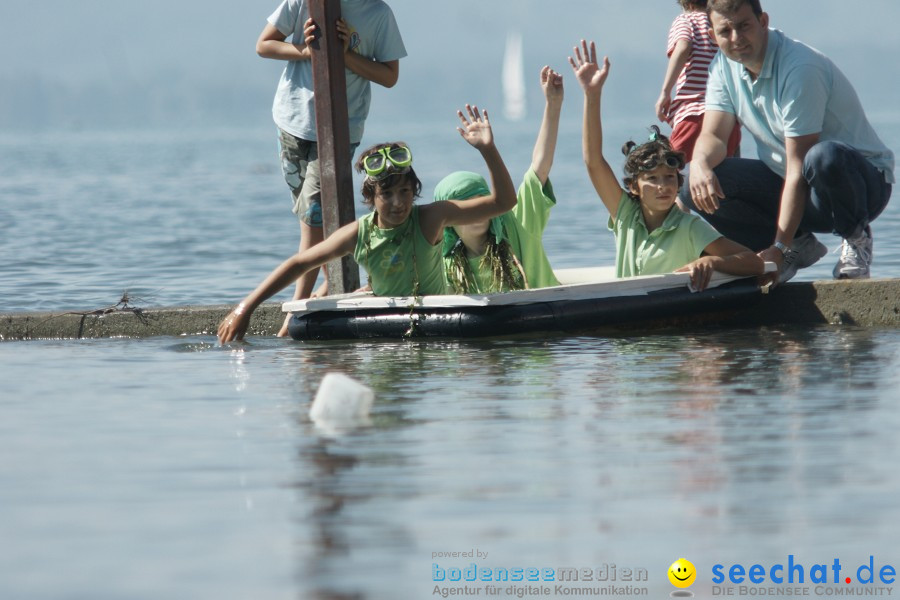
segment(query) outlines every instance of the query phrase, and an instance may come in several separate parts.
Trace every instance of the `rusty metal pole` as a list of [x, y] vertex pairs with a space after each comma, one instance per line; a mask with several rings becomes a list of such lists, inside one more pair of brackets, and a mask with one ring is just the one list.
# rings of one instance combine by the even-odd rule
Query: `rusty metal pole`
[[[319, 37], [311, 46], [317, 128], [317, 141], [321, 178], [321, 192], [324, 233], [326, 237], [342, 226], [355, 220], [353, 184], [352, 180], [345, 67], [342, 44], [337, 35], [336, 21], [341, 17], [340, 0], [309, 0], [310, 16], [318, 26]], [[360, 287], [358, 265], [350, 255], [340, 260], [331, 262], [327, 266], [331, 293], [352, 292]]]

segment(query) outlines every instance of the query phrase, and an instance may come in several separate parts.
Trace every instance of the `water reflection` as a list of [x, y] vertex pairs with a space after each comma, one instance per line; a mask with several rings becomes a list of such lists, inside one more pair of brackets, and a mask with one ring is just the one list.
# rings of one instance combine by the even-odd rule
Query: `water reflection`
[[320, 437], [303, 415], [298, 422], [297, 481], [303, 510], [297, 530], [304, 557], [298, 566], [302, 587], [319, 598], [369, 598], [397, 592], [395, 579], [406, 575], [419, 586], [427, 583], [432, 549], [489, 546], [503, 565], [528, 557], [557, 563], [574, 552], [585, 565], [609, 561], [612, 546], [618, 555], [669, 558], [679, 540], [690, 539], [700, 557], [727, 537], [738, 552], [791, 552], [841, 538], [846, 506], [868, 506], [870, 513], [854, 516], [853, 529], [886, 539], [878, 524], [887, 513], [896, 514], [886, 490], [884, 461], [861, 463], [860, 453], [877, 456], [879, 446], [896, 457], [896, 443], [884, 448], [883, 405], [888, 385], [883, 374], [897, 363], [897, 343], [887, 351], [878, 331], [846, 328], [666, 332], [662, 334], [475, 342], [326, 344], [300, 343], [278, 352], [303, 402], [309, 401], [325, 370], [339, 369], [377, 390], [372, 426], [339, 438]]

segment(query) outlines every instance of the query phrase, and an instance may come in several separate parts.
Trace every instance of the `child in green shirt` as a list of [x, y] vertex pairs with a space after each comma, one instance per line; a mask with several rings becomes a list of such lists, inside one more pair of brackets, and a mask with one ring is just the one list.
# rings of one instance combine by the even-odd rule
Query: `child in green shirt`
[[412, 155], [408, 147], [401, 143], [380, 144], [362, 152], [356, 168], [366, 173], [362, 188], [364, 200], [374, 208], [374, 213], [339, 229], [322, 242], [284, 261], [219, 324], [218, 337], [221, 343], [243, 338], [254, 310], [265, 300], [292, 283], [305, 273], [330, 261], [352, 253], [369, 274], [371, 287], [376, 294], [404, 295], [437, 294], [444, 292], [438, 246], [446, 226], [477, 222], [511, 210], [516, 204], [515, 188], [494, 141], [487, 111], [482, 114], [477, 107], [466, 105], [467, 115], [457, 111], [462, 126], [458, 128], [459, 134], [482, 154], [491, 176], [494, 191], [477, 199], [460, 202], [455, 199], [419, 207], [412, 204], [421, 191], [421, 183], [412, 168]]
[[[549, 217], [549, 212], [556, 202], [549, 176], [556, 147], [561, 107], [564, 95], [562, 77], [546, 65], [539, 74], [545, 97], [545, 107], [542, 124], [534, 147], [531, 166], [518, 190], [516, 208], [511, 212], [477, 223], [445, 228], [442, 253], [444, 276], [449, 293], [468, 294], [492, 293], [559, 285], [542, 246], [542, 236]], [[434, 195], [435, 200], [478, 198], [490, 192], [483, 178], [474, 173], [456, 171], [437, 184]]]
[[673, 208], [683, 179], [684, 155], [672, 149], [667, 138], [654, 126], [649, 141], [639, 145], [631, 141], [622, 148], [626, 156], [624, 190], [602, 153], [602, 127], [600, 115], [602, 89], [609, 72], [609, 61], [605, 57], [602, 67], [598, 64], [595, 44], [582, 40], [581, 48], [575, 47], [575, 58], [568, 59], [584, 92], [583, 156], [593, 185], [610, 214], [609, 227], [615, 232], [617, 246], [616, 271], [618, 277], [667, 273], [674, 271], [690, 273], [691, 287], [699, 291], [706, 288], [714, 271], [743, 276], [762, 275], [764, 268], [764, 261], [749, 249], [721, 235], [699, 218]]

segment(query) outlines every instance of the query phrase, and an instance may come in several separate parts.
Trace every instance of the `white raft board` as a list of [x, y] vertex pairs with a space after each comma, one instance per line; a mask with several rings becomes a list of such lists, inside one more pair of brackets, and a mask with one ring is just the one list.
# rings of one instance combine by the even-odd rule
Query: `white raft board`
[[[282, 306], [282, 312], [301, 314], [311, 312], [395, 308], [407, 309], [411, 306], [427, 308], [439, 308], [516, 305], [543, 302], [629, 296], [640, 296], [668, 289], [690, 288], [689, 273], [672, 273], [621, 278], [616, 278], [614, 267], [594, 267], [590, 268], [558, 269], [554, 272], [562, 285], [558, 286], [493, 294], [475, 295], [432, 295], [417, 297], [378, 297], [369, 292], [361, 292], [285, 302]], [[716, 272], [712, 275], [709, 287], [713, 288], [743, 278]], [[774, 263], [766, 262], [766, 272], [772, 272], [777, 268]]]

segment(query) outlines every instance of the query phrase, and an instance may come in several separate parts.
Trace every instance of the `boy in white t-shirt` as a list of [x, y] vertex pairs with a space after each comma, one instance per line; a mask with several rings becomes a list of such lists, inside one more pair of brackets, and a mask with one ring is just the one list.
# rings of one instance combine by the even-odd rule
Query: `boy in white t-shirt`
[[[300, 222], [301, 238], [299, 248], [301, 252], [322, 241], [321, 193], [316, 135], [315, 102], [310, 49], [308, 45], [318, 37], [318, 28], [310, 17], [307, 0], [284, 0], [270, 17], [257, 42], [256, 50], [261, 57], [287, 61], [278, 85], [273, 106], [273, 118], [278, 127], [283, 175], [292, 192], [293, 210]], [[360, 142], [371, 101], [371, 81], [389, 88], [397, 83], [399, 75], [399, 60], [407, 55], [393, 12], [383, 0], [341, 0], [341, 18], [337, 23], [338, 37], [343, 43], [347, 82], [347, 94], [351, 155], [346, 157], [348, 164], [352, 161], [352, 153]], [[318, 274], [318, 268], [298, 279], [294, 299], [309, 298]], [[278, 335], [287, 335], [287, 320]], [[320, 293], [327, 294], [327, 281]]]

